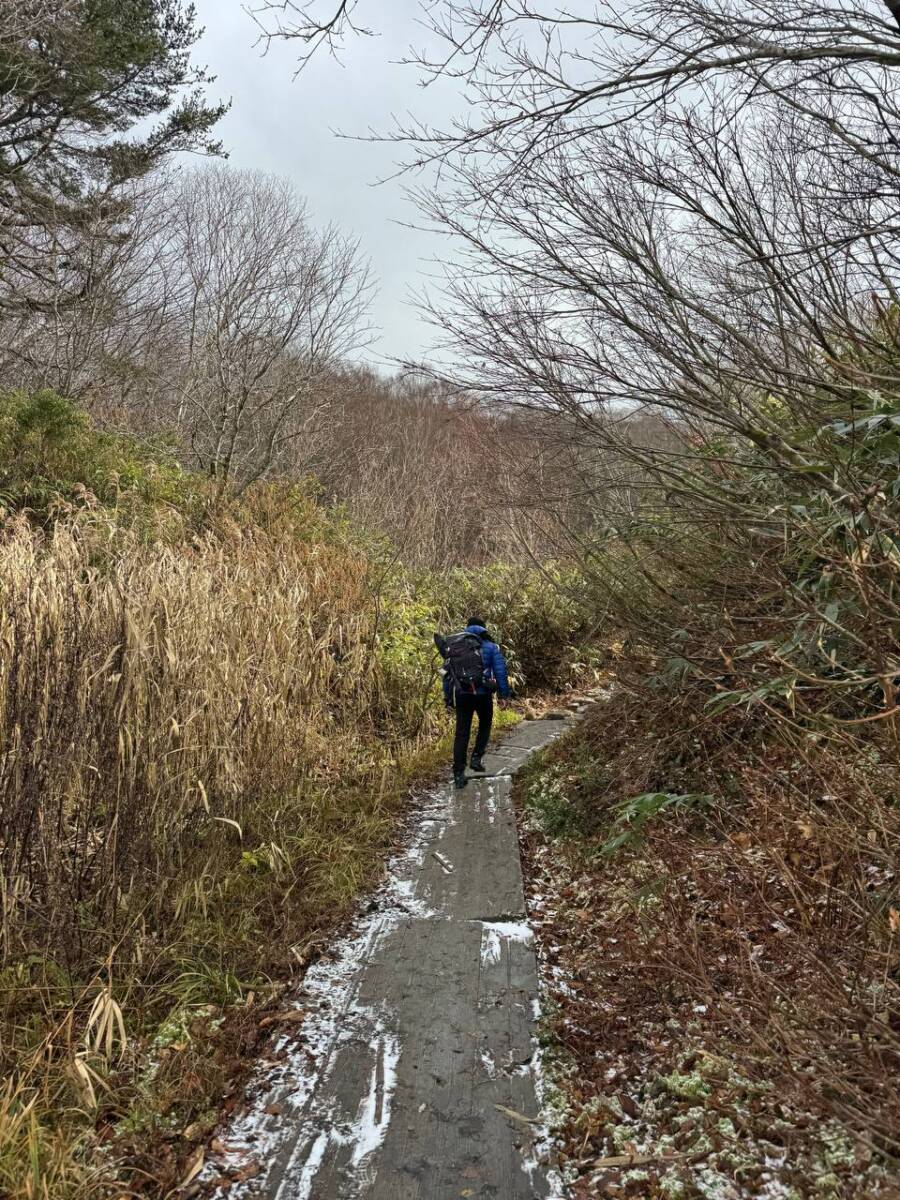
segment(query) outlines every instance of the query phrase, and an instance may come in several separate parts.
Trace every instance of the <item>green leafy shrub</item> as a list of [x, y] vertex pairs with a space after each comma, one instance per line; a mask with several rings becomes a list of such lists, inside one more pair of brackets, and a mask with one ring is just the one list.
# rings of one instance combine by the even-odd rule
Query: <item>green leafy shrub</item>
[[701, 793], [676, 794], [667, 792], [649, 792], [627, 799], [616, 806], [617, 815], [613, 823], [610, 835], [601, 847], [601, 854], [608, 858], [626, 846], [632, 846], [640, 842], [649, 823], [666, 815], [703, 811], [714, 804], [714, 797]]
[[579, 670], [593, 665], [590, 637], [596, 632], [597, 608], [583, 580], [575, 570], [552, 564], [540, 569], [498, 564], [469, 573], [458, 572], [451, 577], [448, 593], [454, 614], [460, 622], [476, 610], [488, 622], [490, 630], [502, 644], [517, 685], [533, 690], [554, 689], [566, 685]]
[[0, 396], [0, 502], [8, 510], [28, 512], [37, 522], [47, 523], [77, 511], [89, 511], [101, 505], [114, 510], [118, 522], [149, 535], [183, 537], [187, 525], [199, 523], [206, 506], [208, 487], [205, 480], [177, 465], [173, 445], [159, 438], [141, 442], [128, 436], [100, 431], [92, 426], [86, 414], [71, 401], [48, 389], [33, 394], [15, 393]]

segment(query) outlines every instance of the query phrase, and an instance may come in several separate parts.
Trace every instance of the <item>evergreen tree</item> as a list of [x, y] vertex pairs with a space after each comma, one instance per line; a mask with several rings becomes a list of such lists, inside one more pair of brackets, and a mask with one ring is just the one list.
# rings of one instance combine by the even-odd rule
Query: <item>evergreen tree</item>
[[194, 7], [175, 0], [4, 0], [0, 14], [0, 308], [36, 311], [76, 300], [90, 290], [102, 269], [104, 243], [122, 238], [129, 210], [129, 185], [174, 151], [200, 149], [214, 154], [221, 149], [211, 132], [227, 106], [205, 102], [203, 89], [210, 79], [190, 62], [190, 51], [199, 36]]

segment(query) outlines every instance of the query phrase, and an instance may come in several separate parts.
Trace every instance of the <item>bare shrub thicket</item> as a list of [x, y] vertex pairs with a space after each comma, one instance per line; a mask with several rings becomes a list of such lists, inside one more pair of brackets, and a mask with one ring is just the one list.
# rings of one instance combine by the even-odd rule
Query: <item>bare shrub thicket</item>
[[[458, 388], [414, 371], [387, 378], [365, 368], [346, 367], [320, 381], [321, 418], [296, 447], [290, 470], [315, 476], [328, 499], [341, 504], [360, 526], [386, 534], [406, 562], [437, 567], [476, 567], [498, 561], [527, 564], [570, 558], [573, 550], [583, 549], [596, 521], [582, 498], [605, 490], [612, 505], [635, 506], [642, 483], [642, 472], [610, 452], [599, 458], [553, 413], [484, 407]], [[649, 445], [677, 441], [667, 421], [629, 418], [635, 440]]]
[[327, 498], [342, 505], [360, 526], [386, 534], [406, 562], [430, 566], [481, 565], [495, 558], [520, 557], [520, 547], [495, 505], [497, 476], [503, 472], [512, 447], [505, 424], [467, 403], [452, 389], [415, 375], [381, 376], [369, 369], [346, 367], [322, 382], [322, 421], [310, 456], [299, 457], [293, 468], [308, 470], [320, 483]]

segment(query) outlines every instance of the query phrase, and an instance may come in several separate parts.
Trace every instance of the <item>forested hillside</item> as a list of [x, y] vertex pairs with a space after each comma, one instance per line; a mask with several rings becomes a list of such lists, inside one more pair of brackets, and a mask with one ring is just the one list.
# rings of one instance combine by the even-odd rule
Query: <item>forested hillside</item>
[[[378, 872], [413, 784], [436, 772], [446, 749], [432, 634], [482, 610], [505, 647], [519, 693], [549, 694], [600, 674], [610, 698], [537, 766], [521, 793], [526, 858], [560, 981], [544, 1032], [555, 1056], [561, 1161], [577, 1196], [892, 1197], [900, 1146], [900, 898], [897, 875], [900, 762], [900, 294], [898, 287], [898, 12], [880, 0], [827, 0], [817, 7], [693, 0], [614, 13], [579, 4], [571, 14], [485, 0], [425, 6], [430, 42], [409, 69], [466, 84], [467, 117], [451, 129], [397, 128], [398, 154], [416, 175], [421, 216], [457, 248], [429, 301], [435, 349], [387, 372], [360, 365], [378, 324], [377, 286], [363, 246], [334, 226], [317, 227], [293, 183], [227, 165], [196, 59], [197, 19], [176, 0], [9, 0], [0, 11], [0, 1057], [0, 1192], [17, 1200], [168, 1194], [190, 1176], [190, 1150], [213, 1130], [227, 1084], [245, 1069], [283, 990]], [[377, 29], [381, 14], [334, 2], [261, 6], [266, 35], [295, 41], [302, 58]]]

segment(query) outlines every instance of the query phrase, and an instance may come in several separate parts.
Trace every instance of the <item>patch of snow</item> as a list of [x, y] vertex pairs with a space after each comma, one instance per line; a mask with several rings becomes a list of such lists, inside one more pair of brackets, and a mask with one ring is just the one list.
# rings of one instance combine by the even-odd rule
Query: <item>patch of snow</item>
[[403, 879], [399, 878], [394, 881], [394, 894], [397, 901], [404, 909], [407, 915], [419, 919], [429, 919], [439, 915], [416, 895], [418, 881], [414, 879]]
[[372, 1069], [369, 1090], [361, 1102], [351, 1136], [354, 1147], [352, 1161], [355, 1167], [361, 1166], [369, 1156], [383, 1144], [390, 1120], [392, 1100], [396, 1086], [396, 1070], [400, 1055], [400, 1039], [391, 1031], [381, 1030], [375, 1052], [375, 1062]]
[[481, 790], [481, 796], [486, 813], [490, 824], [494, 824], [496, 820], [499, 810], [499, 794], [497, 780], [487, 780]]
[[524, 942], [530, 942], [533, 937], [533, 932], [530, 926], [524, 922], [482, 922], [481, 955], [481, 964], [483, 968], [488, 967], [500, 961], [503, 944], [511, 941]]
[[550, 966], [550, 973], [552, 977], [552, 990], [559, 995], [566, 997], [572, 997], [575, 993], [567, 981], [567, 972], [562, 968], [556, 965]]
[[497, 1071], [496, 1065], [492, 1056], [489, 1051], [482, 1049], [480, 1052], [480, 1058], [483, 1066], [488, 1077], [492, 1079], [496, 1077]]
[[[252, 1099], [244, 1112], [232, 1119], [222, 1139], [229, 1149], [211, 1158], [200, 1179], [209, 1181], [252, 1159], [267, 1168], [285, 1142], [285, 1126], [289, 1124], [295, 1149], [277, 1195], [282, 1200], [311, 1200], [317, 1176], [331, 1149], [352, 1145], [352, 1168], [363, 1172], [387, 1132], [401, 1046], [392, 1013], [369, 1010], [357, 1002], [358, 979], [367, 962], [400, 924], [413, 919], [439, 919], [443, 917], [418, 894], [422, 873], [436, 827], [450, 823], [451, 805], [435, 803], [426, 807], [409, 833], [407, 845], [389, 862], [385, 882], [372, 897], [365, 897], [350, 929], [325, 956], [310, 966], [291, 1005], [307, 1012], [295, 1035], [277, 1037], [271, 1057], [279, 1061], [265, 1064], [247, 1092]], [[340, 1049], [351, 1041], [371, 1046], [374, 1060], [371, 1079], [355, 1116], [316, 1109], [316, 1092], [332, 1073]], [[253, 1191], [253, 1183], [237, 1183], [216, 1195], [237, 1200]], [[269, 1115], [264, 1110], [276, 1104], [284, 1116]]]
[[[532, 1126], [532, 1140], [530, 1145], [522, 1150], [522, 1168], [531, 1182], [538, 1168], [547, 1162], [554, 1145], [553, 1136], [547, 1120], [547, 1086], [543, 1066], [541, 1047], [537, 1037], [532, 1035], [532, 1057], [526, 1069], [532, 1075], [540, 1116], [538, 1124]], [[543, 1165], [544, 1175], [547, 1185], [546, 1200], [566, 1200], [568, 1192], [561, 1174], [557, 1168]]]
[[[308, 1200], [312, 1193], [312, 1187], [319, 1169], [323, 1161], [329, 1141], [329, 1133], [324, 1131], [318, 1135], [312, 1146], [305, 1162], [300, 1176], [295, 1183], [293, 1194], [296, 1200]], [[283, 1189], [279, 1189], [279, 1198], [281, 1193]]]

